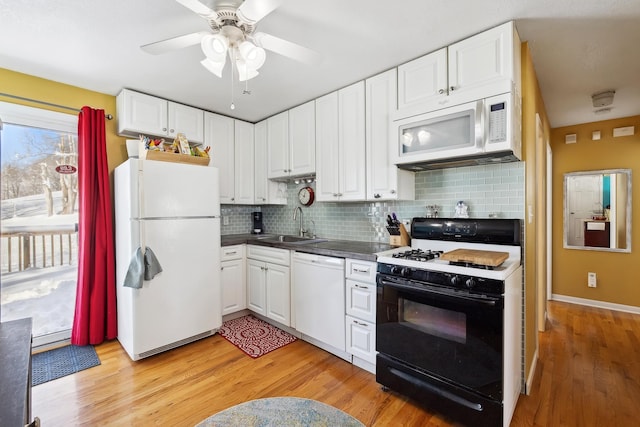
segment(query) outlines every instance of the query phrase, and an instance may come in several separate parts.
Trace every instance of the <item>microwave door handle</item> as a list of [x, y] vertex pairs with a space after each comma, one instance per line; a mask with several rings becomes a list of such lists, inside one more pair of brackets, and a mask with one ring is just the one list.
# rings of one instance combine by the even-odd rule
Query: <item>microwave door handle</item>
[[479, 150], [483, 150], [484, 140], [485, 134], [487, 133], [485, 117], [485, 104], [484, 100], [478, 100], [475, 110], [475, 148]]

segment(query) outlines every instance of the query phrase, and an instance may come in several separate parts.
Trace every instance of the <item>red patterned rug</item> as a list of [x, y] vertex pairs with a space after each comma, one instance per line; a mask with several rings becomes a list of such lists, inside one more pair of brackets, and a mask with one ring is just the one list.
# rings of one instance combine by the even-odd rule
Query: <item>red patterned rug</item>
[[256, 358], [261, 356], [295, 341], [296, 337], [268, 323], [250, 315], [246, 316], [224, 322], [219, 331], [220, 335], [239, 348], [251, 357]]

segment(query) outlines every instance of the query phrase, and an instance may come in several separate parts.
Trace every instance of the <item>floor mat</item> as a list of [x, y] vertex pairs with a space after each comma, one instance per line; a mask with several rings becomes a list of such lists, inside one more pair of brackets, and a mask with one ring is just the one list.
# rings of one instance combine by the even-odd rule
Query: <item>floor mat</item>
[[239, 348], [251, 357], [256, 358], [261, 356], [295, 341], [296, 337], [266, 322], [249, 315], [224, 322], [219, 331], [220, 335]]
[[63, 347], [32, 355], [32, 386], [34, 386], [84, 370], [101, 364], [93, 345], [81, 346], [68, 345]]
[[254, 400], [237, 405], [220, 412], [200, 422], [196, 427], [245, 426], [274, 426], [285, 427], [318, 426], [364, 427], [363, 423], [350, 415], [338, 409], [318, 401], [308, 399], [291, 397], [274, 397]]

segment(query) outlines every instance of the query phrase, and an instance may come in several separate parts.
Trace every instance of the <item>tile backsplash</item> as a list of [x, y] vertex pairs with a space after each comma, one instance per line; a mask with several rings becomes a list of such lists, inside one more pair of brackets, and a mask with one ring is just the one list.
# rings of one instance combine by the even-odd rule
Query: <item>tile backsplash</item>
[[[302, 207], [305, 228], [320, 237], [332, 239], [383, 242], [388, 242], [389, 238], [386, 228], [386, 216], [394, 211], [400, 220], [410, 220], [414, 217], [427, 216], [427, 206], [436, 206], [440, 217], [453, 217], [457, 201], [464, 201], [469, 208], [469, 216], [473, 218], [486, 218], [491, 217], [524, 219], [525, 206], [524, 193], [524, 162], [500, 164], [435, 170], [415, 173], [416, 201], [364, 202], [316, 202], [309, 207]], [[304, 184], [289, 183], [288, 188], [288, 204], [279, 206], [269, 205], [258, 206], [236, 205], [222, 205], [221, 212], [223, 217], [222, 234], [249, 233], [252, 227], [251, 212], [262, 211], [266, 233], [297, 235], [299, 228], [299, 219], [293, 220], [294, 209], [298, 206], [297, 193]]]

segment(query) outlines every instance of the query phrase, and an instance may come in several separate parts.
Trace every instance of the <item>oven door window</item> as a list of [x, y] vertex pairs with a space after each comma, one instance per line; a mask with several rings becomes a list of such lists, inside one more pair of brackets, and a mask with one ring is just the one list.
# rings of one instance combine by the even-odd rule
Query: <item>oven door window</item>
[[464, 386], [495, 399], [502, 399], [502, 342], [503, 328], [502, 319], [503, 303], [501, 299], [484, 301], [476, 301], [428, 292], [402, 289], [388, 285], [378, 285], [377, 335], [376, 350], [404, 363], [458, 385]]
[[464, 312], [454, 311], [419, 303], [409, 299], [401, 298], [399, 302], [399, 322], [406, 324], [406, 326], [436, 337], [451, 340], [462, 344], [466, 344], [466, 315]]

